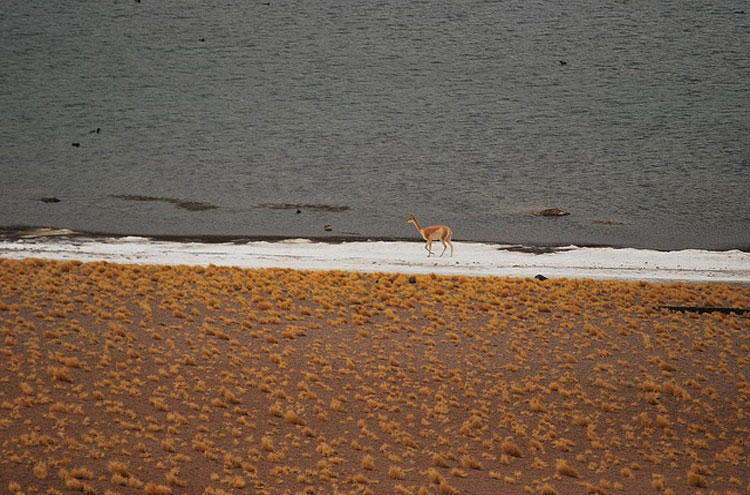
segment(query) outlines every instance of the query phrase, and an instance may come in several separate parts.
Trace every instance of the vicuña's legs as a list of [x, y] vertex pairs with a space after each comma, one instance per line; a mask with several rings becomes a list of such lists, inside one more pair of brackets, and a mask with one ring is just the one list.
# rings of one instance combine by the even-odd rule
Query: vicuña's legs
[[450, 247], [450, 255], [452, 258], [453, 254], [453, 245], [449, 236], [446, 240], [446, 241]]
[[441, 242], [443, 246], [443, 249], [441, 253], [440, 257], [442, 257], [447, 248], [446, 240], [442, 239], [441, 238]]
[[426, 241], [425, 248], [428, 252], [428, 257], [434, 253], [431, 250], [431, 245], [432, 241], [431, 240], [427, 240], [429, 241]]

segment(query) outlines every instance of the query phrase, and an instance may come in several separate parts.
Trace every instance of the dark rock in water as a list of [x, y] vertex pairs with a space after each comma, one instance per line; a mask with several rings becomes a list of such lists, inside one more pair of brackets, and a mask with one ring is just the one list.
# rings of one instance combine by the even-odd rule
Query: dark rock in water
[[296, 209], [296, 213], [295, 211], [296, 214], [301, 214], [301, 210], [300, 209]]
[[540, 281], [543, 281], [548, 280], [548, 277], [543, 276], [545, 275], [537, 274], [534, 278]]
[[513, 246], [503, 247], [496, 248], [500, 251], [504, 251], [522, 253], [532, 254], [536, 255], [551, 254], [569, 251], [575, 248], [566, 247], [546, 246], [530, 246], [517, 245]]
[[45, 203], [59, 203], [61, 200], [56, 197], [43, 197], [39, 200]]
[[533, 215], [538, 216], [566, 216], [570, 214], [569, 212], [556, 208], [549, 208], [551, 209], [538, 210], [533, 212]]
[[343, 212], [351, 209], [347, 206], [339, 206], [324, 204], [311, 204], [289, 203], [265, 203], [256, 205], [257, 208], [264, 208], [277, 210], [284, 209], [293, 209], [300, 214], [302, 209], [315, 211], [330, 212]]

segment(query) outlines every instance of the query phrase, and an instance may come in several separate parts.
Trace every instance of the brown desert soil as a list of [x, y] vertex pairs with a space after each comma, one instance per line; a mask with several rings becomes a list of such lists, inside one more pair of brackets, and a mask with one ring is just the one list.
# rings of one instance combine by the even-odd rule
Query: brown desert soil
[[86, 494], [505, 494], [750, 494], [750, 314], [674, 312], [658, 306], [750, 307], [750, 288], [741, 286], [454, 277], [242, 269], [226, 267], [175, 267], [0, 259], [0, 491], [5, 493]]

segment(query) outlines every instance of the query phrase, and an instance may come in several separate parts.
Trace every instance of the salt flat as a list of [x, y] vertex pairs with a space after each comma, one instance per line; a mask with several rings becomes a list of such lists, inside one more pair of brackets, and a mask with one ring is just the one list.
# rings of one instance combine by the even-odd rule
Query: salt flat
[[421, 242], [388, 241], [365, 241], [333, 243], [299, 239], [271, 242], [263, 241], [215, 243], [158, 241], [141, 237], [103, 238], [85, 238], [64, 236], [0, 241], [0, 256], [15, 259], [34, 257], [46, 259], [92, 261], [145, 264], [234, 266], [245, 268], [281, 268], [367, 272], [392, 272], [412, 274], [432, 273], [447, 275], [533, 277], [539, 274], [551, 278], [581, 278], [627, 280], [750, 283], [750, 253], [739, 251], [713, 251], [695, 250], [665, 251], [625, 248], [591, 247], [526, 248], [519, 246], [466, 242], [455, 242], [454, 257], [427, 257]]

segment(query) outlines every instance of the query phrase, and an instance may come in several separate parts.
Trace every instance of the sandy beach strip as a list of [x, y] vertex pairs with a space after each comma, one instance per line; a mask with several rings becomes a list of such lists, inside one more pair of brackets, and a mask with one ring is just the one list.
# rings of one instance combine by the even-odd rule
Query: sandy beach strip
[[[0, 478], [7, 493], [186, 494], [306, 494], [361, 493], [384, 494], [576, 494], [583, 493], [750, 494], [750, 313], [750, 287], [735, 284], [515, 278], [199, 266], [181, 266], [0, 258]], [[665, 307], [738, 309], [701, 312], [670, 310]]]

